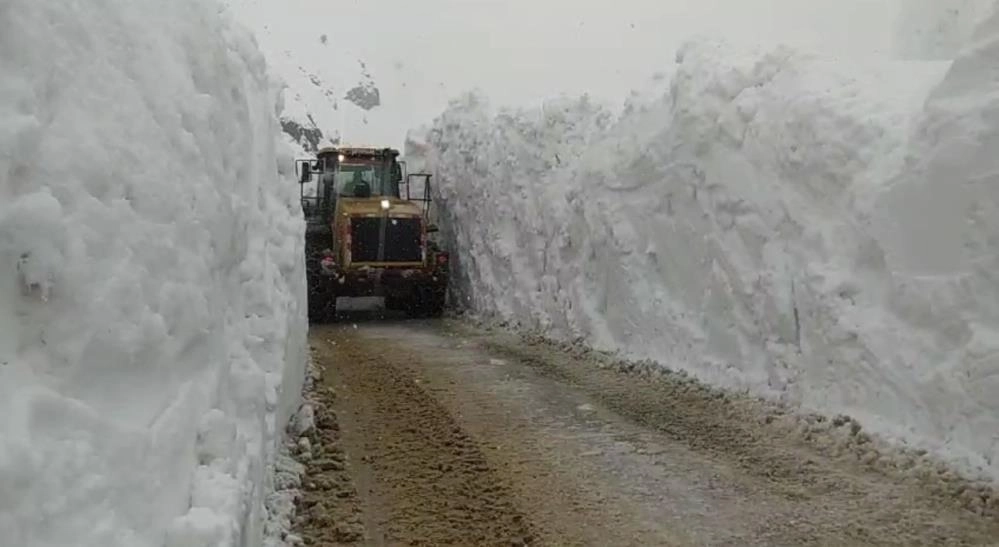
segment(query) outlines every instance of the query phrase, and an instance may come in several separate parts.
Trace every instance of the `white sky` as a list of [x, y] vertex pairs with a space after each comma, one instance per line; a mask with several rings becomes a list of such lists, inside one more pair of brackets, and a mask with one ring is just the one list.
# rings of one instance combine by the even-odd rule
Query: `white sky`
[[[449, 98], [474, 87], [482, 88], [495, 104], [528, 104], [564, 92], [574, 94], [585, 92], [620, 103], [630, 90], [643, 86], [655, 72], [670, 68], [676, 47], [697, 33], [724, 36], [738, 43], [782, 41], [845, 56], [887, 55], [900, 0], [391, 0], [262, 0], [281, 5], [281, 18], [270, 23], [270, 30], [287, 42], [302, 40], [315, 44], [320, 34], [328, 34], [330, 47], [343, 49], [366, 61], [382, 93], [384, 108], [373, 117], [390, 115], [407, 128], [440, 113]], [[381, 119], [367, 131], [383, 132]]]

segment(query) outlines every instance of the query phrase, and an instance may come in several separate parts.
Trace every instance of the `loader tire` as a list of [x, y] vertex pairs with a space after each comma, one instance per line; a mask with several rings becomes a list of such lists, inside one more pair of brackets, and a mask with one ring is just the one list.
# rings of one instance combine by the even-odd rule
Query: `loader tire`
[[410, 317], [438, 317], [442, 315], [444, 307], [444, 293], [436, 290], [434, 287], [426, 286], [421, 286], [414, 289], [407, 306], [407, 312]]
[[309, 295], [308, 306], [308, 322], [317, 324], [323, 322], [323, 308], [318, 301], [319, 299], [313, 295]]
[[386, 310], [403, 310], [407, 309], [408, 304], [408, 300], [405, 299], [398, 296], [386, 296], [384, 301], [384, 305]]
[[428, 295], [428, 299], [425, 304], [426, 310], [426, 314], [430, 317], [439, 317], [443, 315], [445, 304], [445, 292], [431, 289]]
[[335, 320], [336, 316], [336, 295], [334, 292], [320, 288], [317, 281], [317, 285], [310, 287], [308, 298], [308, 313], [310, 323], [320, 324], [329, 322]]

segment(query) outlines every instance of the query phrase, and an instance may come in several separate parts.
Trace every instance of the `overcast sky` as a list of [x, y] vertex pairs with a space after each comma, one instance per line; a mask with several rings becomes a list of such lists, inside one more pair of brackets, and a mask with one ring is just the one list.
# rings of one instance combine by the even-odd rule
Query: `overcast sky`
[[390, 111], [408, 127], [441, 111], [448, 98], [473, 87], [482, 88], [496, 104], [531, 104], [562, 92], [577, 94], [584, 92], [618, 102], [655, 73], [671, 67], [677, 45], [697, 34], [724, 36], [738, 43], [772, 43], [781, 41], [844, 56], [887, 55], [900, 0], [350, 0], [284, 0], [281, 17], [269, 30], [314, 43], [320, 34], [328, 34], [330, 46], [366, 60], [382, 92], [384, 107], [380, 117]]

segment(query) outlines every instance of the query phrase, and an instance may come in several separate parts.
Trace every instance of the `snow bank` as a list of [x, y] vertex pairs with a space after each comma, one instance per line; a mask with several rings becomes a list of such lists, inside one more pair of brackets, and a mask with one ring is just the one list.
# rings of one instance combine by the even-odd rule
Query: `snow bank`
[[265, 489], [282, 426], [296, 409], [305, 363], [304, 284], [297, 189], [287, 159], [276, 156], [275, 94], [265, 76], [265, 64], [250, 37], [222, 18], [214, 1], [109, 0], [100, 4], [54, 1], [9, 0], [0, 5], [0, 280], [0, 535], [5, 546], [141, 546], [259, 545]]
[[581, 339], [593, 346], [691, 372], [707, 383], [750, 392], [826, 413], [848, 413], [879, 433], [933, 450], [970, 472], [981, 470], [999, 478], [999, 405], [988, 394], [999, 390], [999, 322], [996, 274], [996, 104], [994, 63], [998, 33], [988, 26], [971, 49], [948, 71], [948, 63], [871, 61], [867, 65], [843, 64], [782, 48], [740, 55], [722, 43], [697, 40], [680, 49], [669, 91], [653, 101], [633, 102], [618, 121], [589, 101], [558, 101], [539, 111], [501, 111], [494, 116], [480, 95], [465, 95], [438, 118], [428, 137], [455, 268], [454, 299], [477, 312], [566, 339]]

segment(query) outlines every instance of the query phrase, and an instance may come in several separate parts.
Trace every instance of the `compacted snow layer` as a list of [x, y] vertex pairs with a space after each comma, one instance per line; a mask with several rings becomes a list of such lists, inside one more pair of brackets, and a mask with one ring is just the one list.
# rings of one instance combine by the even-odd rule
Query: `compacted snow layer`
[[269, 473], [283, 427], [297, 408], [306, 359], [301, 222], [290, 164], [277, 154], [276, 94], [252, 38], [219, 16], [219, 7], [212, 1], [109, 0], [102, 2], [7, 0], [0, 9], [0, 281], [0, 544], [24, 546], [179, 546], [260, 544]]
[[472, 94], [455, 101], [427, 133], [429, 161], [435, 171], [456, 275], [451, 298], [476, 312], [567, 339], [687, 371], [712, 384], [750, 392], [822, 412], [848, 414], [882, 435], [933, 450], [968, 471], [999, 476], [999, 407], [993, 394], [999, 390], [999, 325], [996, 224], [996, 75], [989, 62], [998, 55], [996, 28], [983, 26], [975, 43], [957, 62], [879, 62], [843, 64], [781, 48], [741, 55], [722, 43], [695, 41], [680, 49], [668, 91], [655, 100], [633, 101], [618, 120], [587, 99], [552, 101], [539, 111], [490, 111], [483, 97]]

